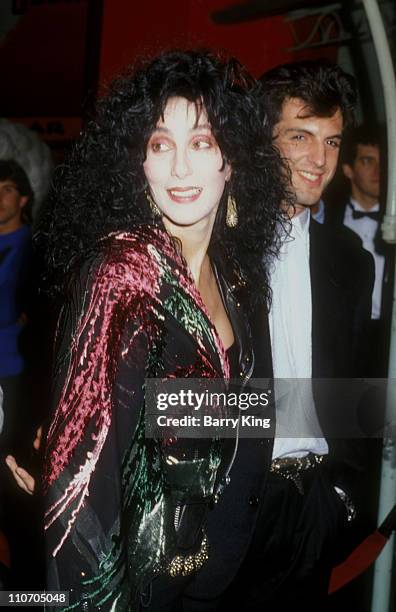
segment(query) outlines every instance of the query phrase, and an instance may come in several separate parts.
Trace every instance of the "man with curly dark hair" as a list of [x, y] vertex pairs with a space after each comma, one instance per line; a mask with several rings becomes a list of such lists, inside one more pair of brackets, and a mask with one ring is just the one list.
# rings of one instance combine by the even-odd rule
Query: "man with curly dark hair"
[[[282, 583], [280, 601], [294, 609], [317, 610], [326, 596], [331, 567], [343, 554], [343, 538], [347, 538], [347, 522], [354, 519], [353, 495], [362, 465], [359, 445], [340, 439], [348, 427], [349, 393], [345, 403], [341, 393], [322, 389], [319, 378], [353, 378], [359, 374], [360, 358], [366, 343], [373, 281], [373, 262], [360, 246], [343, 234], [329, 231], [311, 218], [310, 208], [318, 202], [335, 173], [343, 131], [353, 122], [356, 93], [354, 79], [338, 66], [324, 62], [299, 62], [274, 68], [262, 77], [263, 103], [268, 112], [275, 145], [288, 165], [296, 205], [289, 211], [292, 229], [271, 272], [272, 303], [269, 318], [274, 378], [304, 380], [295, 386], [296, 393], [284, 400], [279, 399], [282, 384], [275, 388], [278, 418], [269, 482], [273, 487], [272, 493], [267, 494], [267, 511], [284, 506], [272, 524], [269, 519], [261, 533], [262, 549], [257, 548], [255, 560], [271, 558], [271, 565], [284, 564], [285, 553], [293, 556], [293, 562], [274, 579], [262, 601], [279, 600], [279, 588]], [[268, 529], [275, 535], [270, 545], [267, 541]], [[261, 598], [251, 597], [255, 607]]]
[[[356, 95], [353, 79], [337, 66], [320, 63], [302, 62], [278, 67], [262, 76], [260, 97], [266, 114], [265, 130], [271, 129], [274, 143], [287, 163], [287, 174], [294, 198], [293, 204], [283, 202], [292, 225], [283, 232], [283, 242], [278, 259], [272, 263], [270, 282], [272, 298], [267, 322], [263, 312], [258, 311], [252, 319], [254, 348], [261, 359], [261, 370], [274, 373], [276, 402], [276, 440], [241, 440], [237, 457], [230, 475], [231, 481], [214, 512], [208, 518], [208, 533], [213, 543], [213, 556], [196, 576], [188, 589], [187, 610], [228, 610], [232, 608], [252, 612], [267, 610], [317, 611], [324, 609], [331, 568], [344, 552], [338, 549], [347, 521], [344, 490], [349, 491], [355, 477], [354, 464], [340, 449], [341, 441], [326, 439], [337, 417], [341, 402], [324, 401], [312, 378], [355, 376], [369, 311], [373, 276], [372, 263], [363, 251], [311, 220], [309, 208], [315, 204], [334, 175], [344, 127], [352, 121]], [[268, 327], [271, 340], [271, 354], [263, 354], [258, 331]]]

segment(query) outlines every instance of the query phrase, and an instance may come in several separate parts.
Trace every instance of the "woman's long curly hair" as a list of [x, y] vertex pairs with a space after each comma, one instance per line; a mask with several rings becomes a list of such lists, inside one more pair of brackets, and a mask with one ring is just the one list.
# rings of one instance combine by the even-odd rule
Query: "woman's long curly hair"
[[239, 221], [235, 228], [227, 227], [225, 221], [228, 187], [222, 196], [211, 240], [210, 251], [233, 263], [234, 271], [253, 302], [255, 297], [269, 298], [268, 263], [278, 250], [280, 227], [285, 222], [280, 203], [292, 200], [284, 184], [285, 169], [278, 153], [271, 145], [271, 128], [268, 124], [256, 91], [256, 83], [235, 59], [224, 61], [206, 51], [176, 51], [163, 54], [144, 67], [125, 75], [114, 82], [107, 96], [100, 100], [96, 115], [73, 148], [66, 163], [56, 171], [51, 204], [38, 235], [39, 244], [45, 243], [47, 277], [54, 292], [64, 291], [71, 272], [92, 253], [100, 248], [100, 240], [111, 232], [126, 231], [139, 223], [162, 224], [162, 220], [154, 220], [145, 193], [147, 182], [143, 169], [148, 140], [171, 97], [180, 96], [205, 109], [213, 132], [225, 161], [230, 163], [232, 170], [230, 188], [237, 204]]

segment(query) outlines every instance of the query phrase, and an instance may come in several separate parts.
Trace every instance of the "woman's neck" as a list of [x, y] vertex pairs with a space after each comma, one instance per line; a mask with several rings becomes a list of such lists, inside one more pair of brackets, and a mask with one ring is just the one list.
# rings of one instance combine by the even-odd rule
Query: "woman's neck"
[[168, 232], [173, 236], [180, 240], [182, 247], [182, 253], [196, 285], [199, 289], [201, 283], [206, 282], [208, 273], [210, 275], [210, 265], [207, 253], [213, 228], [214, 221], [206, 219], [199, 224], [194, 224], [194, 226], [178, 226], [170, 222], [168, 219], [164, 218], [164, 224]]

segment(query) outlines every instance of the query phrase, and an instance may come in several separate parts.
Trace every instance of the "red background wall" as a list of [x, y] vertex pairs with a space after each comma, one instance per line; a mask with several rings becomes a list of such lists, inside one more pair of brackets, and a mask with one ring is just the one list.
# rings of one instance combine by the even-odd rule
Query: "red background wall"
[[[81, 126], [81, 118], [92, 100], [97, 84], [109, 82], [126, 64], [132, 63], [137, 56], [153, 56], [163, 50], [178, 47], [205, 47], [235, 55], [256, 77], [269, 68], [281, 63], [305, 57], [324, 56], [335, 58], [336, 48], [322, 48], [297, 53], [287, 50], [294, 45], [291, 30], [283, 15], [234, 25], [216, 25], [211, 18], [211, 13], [243, 0], [40, 0], [22, 0], [19, 18], [0, 43], [0, 68], [2, 76], [1, 116], [24, 122], [38, 131], [49, 142], [69, 140], [77, 136]], [[309, 18], [296, 27], [300, 30], [309, 28]]]
[[1, 102], [0, 115], [14, 116], [23, 115], [35, 116], [40, 115], [81, 115], [81, 100], [84, 94], [87, 18], [88, 0], [80, 0], [76, 2], [61, 2], [48, 4], [28, 5], [25, 11], [20, 15], [19, 20], [0, 44]]
[[145, 0], [139, 3], [129, 0], [103, 0], [103, 19], [99, 78], [101, 82], [107, 81], [125, 65], [132, 62], [137, 55], [154, 55], [161, 50], [179, 47], [205, 47], [223, 50], [236, 57], [250, 69], [255, 76], [259, 76], [267, 69], [281, 63], [304, 57], [327, 56], [334, 57], [334, 49], [324, 48], [296, 53], [292, 53], [286, 50], [294, 45], [290, 28], [283, 17], [272, 17], [235, 25], [215, 25], [209, 16], [212, 12], [241, 2], [241, 0]]

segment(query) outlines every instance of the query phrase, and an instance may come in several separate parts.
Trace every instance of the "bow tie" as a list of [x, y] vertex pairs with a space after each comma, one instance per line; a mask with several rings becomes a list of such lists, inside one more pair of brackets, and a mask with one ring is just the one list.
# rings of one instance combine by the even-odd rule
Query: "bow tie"
[[351, 202], [349, 205], [352, 210], [352, 218], [355, 219], [360, 219], [365, 217], [369, 218], [378, 222], [380, 219], [380, 211], [370, 212], [359, 211], [355, 209]]

